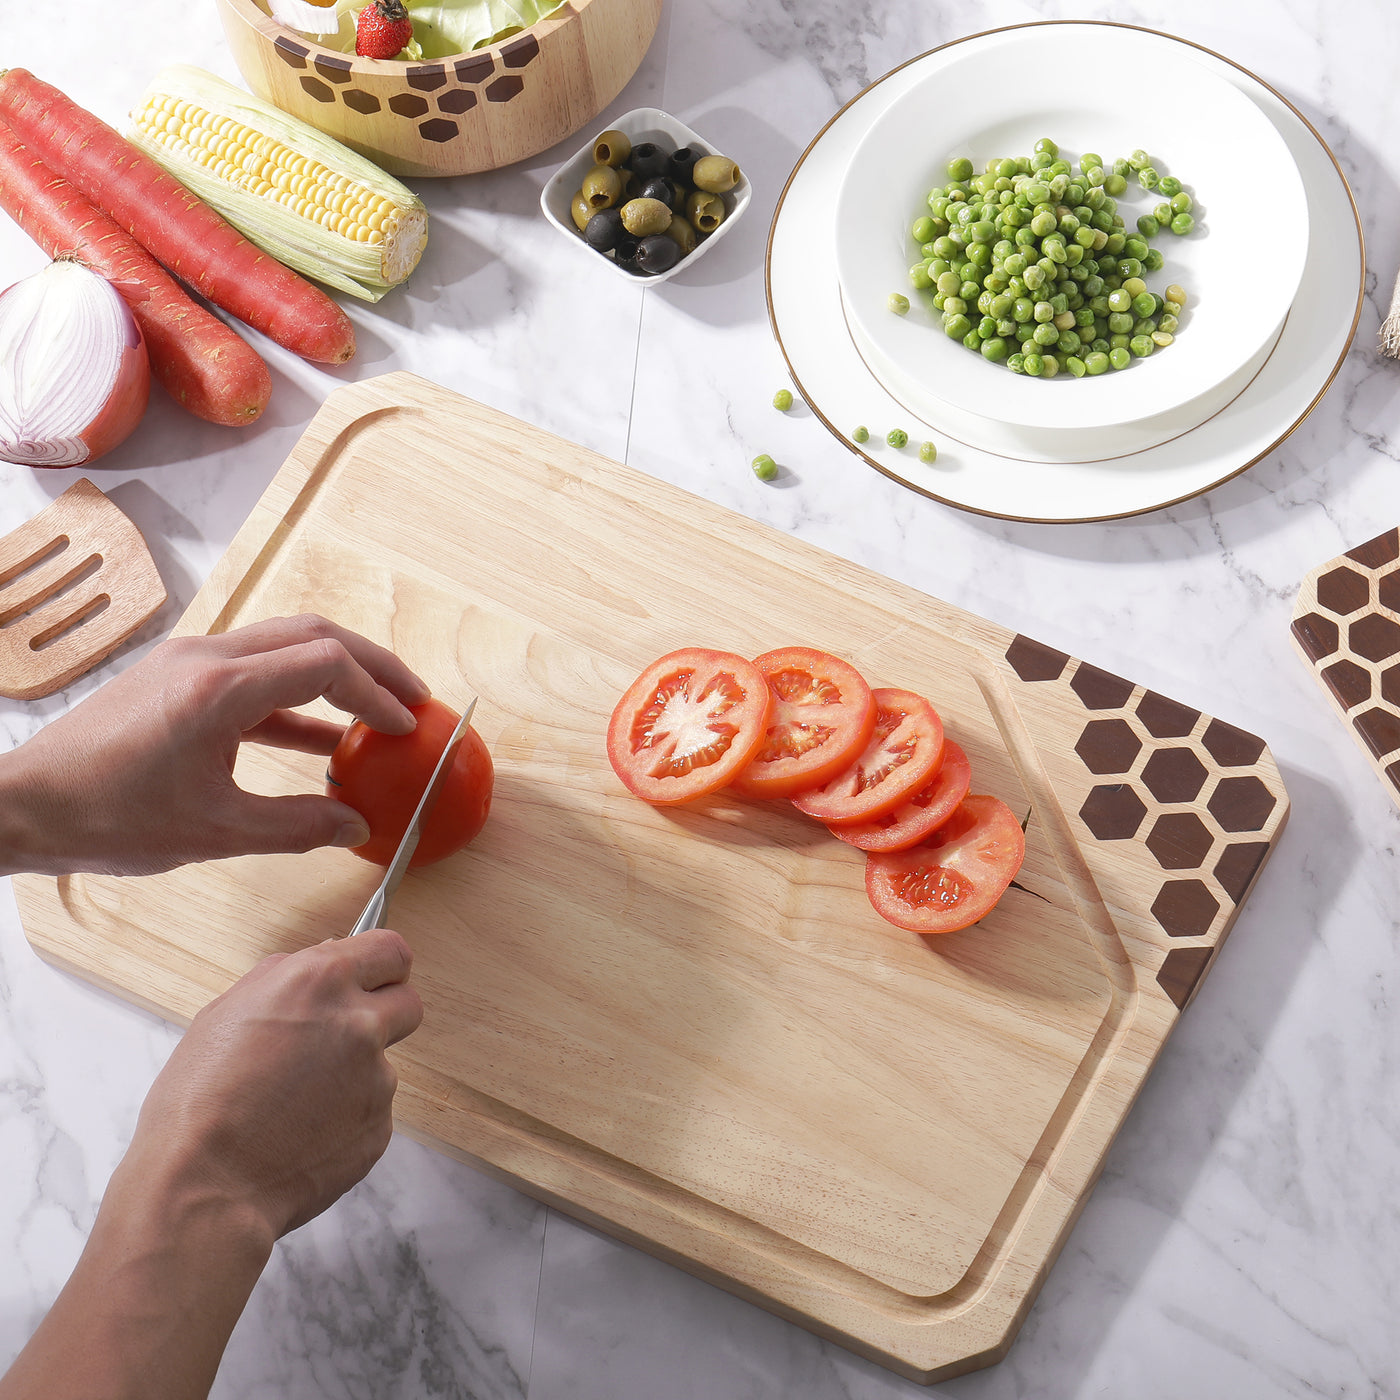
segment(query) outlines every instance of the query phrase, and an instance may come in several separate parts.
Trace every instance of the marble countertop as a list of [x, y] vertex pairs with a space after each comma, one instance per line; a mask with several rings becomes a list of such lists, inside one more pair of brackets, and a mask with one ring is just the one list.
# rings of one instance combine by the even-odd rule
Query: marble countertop
[[[495, 175], [419, 185], [434, 224], [422, 269], [376, 308], [350, 304], [362, 348], [352, 365], [330, 373], [265, 346], [275, 377], [273, 404], [255, 428], [223, 431], [188, 417], [157, 391], [141, 430], [88, 473], [146, 533], [171, 598], [113, 662], [46, 701], [0, 703], [0, 731], [14, 745], [145, 651], [178, 619], [324, 396], [340, 383], [406, 368], [1265, 737], [1293, 798], [1291, 823], [1196, 1001], [1188, 1009], [1109, 1154], [1103, 1175], [1006, 1361], [931, 1390], [961, 1400], [1120, 1395], [1142, 1400], [1400, 1395], [1400, 1097], [1399, 812], [1290, 645], [1290, 608], [1305, 572], [1397, 523], [1400, 369], [1372, 349], [1400, 255], [1400, 107], [1392, 100], [1400, 33], [1390, 0], [1329, 7], [1265, 0], [1062, 4], [1062, 0], [878, 0], [866, 6], [831, 0], [669, 0], [649, 57], [604, 117], [649, 104], [671, 111], [741, 160], [755, 191], [748, 217], [702, 264], [658, 288], [628, 287], [562, 244], [537, 212], [540, 187], [574, 142]], [[1090, 525], [1015, 524], [948, 509], [868, 470], [805, 408], [779, 418], [767, 403], [787, 374], [767, 321], [762, 264], [767, 229], [783, 179], [838, 106], [897, 63], [949, 40], [999, 25], [1057, 18], [1110, 18], [1175, 32], [1233, 59], [1281, 91], [1327, 140], [1357, 195], [1372, 269], [1355, 343], [1331, 390], [1298, 430], [1256, 466], [1205, 496], [1141, 517]], [[895, 1400], [924, 1390], [425, 1148], [398, 1137], [363, 1185], [280, 1245], [234, 1336], [214, 1393], [221, 1400], [285, 1397], [472, 1397], [476, 1400]], [[67, 1276], [175, 1029], [42, 964], [27, 945], [7, 886], [0, 899], [0, 1366], [15, 1354]], [[55, 61], [53, 9], [5, 4], [0, 63], [27, 66], [116, 123], [157, 66], [186, 60], [238, 79], [211, 5], [74, 3], [63, 10], [64, 60]], [[31, 517], [82, 473], [0, 466], [0, 534]], [[0, 283], [39, 268], [39, 251], [0, 217]], [[1124, 102], [1189, 102], [1167, 73], [1122, 75]], [[776, 487], [756, 481], [747, 460], [763, 449], [788, 468]]]

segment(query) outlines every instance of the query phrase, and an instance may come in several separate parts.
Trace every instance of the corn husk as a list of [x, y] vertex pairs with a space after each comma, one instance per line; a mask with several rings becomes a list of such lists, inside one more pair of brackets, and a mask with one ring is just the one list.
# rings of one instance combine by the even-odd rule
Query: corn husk
[[132, 113], [130, 139], [268, 254], [306, 276], [363, 299], [374, 302], [408, 277], [421, 258], [427, 239], [427, 214], [421, 199], [378, 166], [317, 129], [209, 73], [185, 64], [159, 72]]

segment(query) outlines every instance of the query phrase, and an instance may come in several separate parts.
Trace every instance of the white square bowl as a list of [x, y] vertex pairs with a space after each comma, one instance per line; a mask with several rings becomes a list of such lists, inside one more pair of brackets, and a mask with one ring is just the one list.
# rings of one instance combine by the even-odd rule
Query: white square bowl
[[616, 275], [643, 286], [660, 283], [693, 266], [740, 218], [750, 202], [751, 188], [743, 173], [734, 187], [722, 196], [729, 212], [716, 230], [698, 242], [696, 248], [665, 272], [651, 275], [632, 273], [586, 243], [573, 221], [571, 211], [572, 199], [594, 162], [592, 153], [595, 140], [606, 130], [621, 130], [634, 146], [648, 140], [675, 150], [687, 145], [709, 155], [733, 155], [712, 145], [675, 117], [657, 108], [638, 108], [605, 125], [601, 122], [586, 144], [554, 172], [541, 193], [541, 207], [547, 219], [583, 253], [604, 264]]

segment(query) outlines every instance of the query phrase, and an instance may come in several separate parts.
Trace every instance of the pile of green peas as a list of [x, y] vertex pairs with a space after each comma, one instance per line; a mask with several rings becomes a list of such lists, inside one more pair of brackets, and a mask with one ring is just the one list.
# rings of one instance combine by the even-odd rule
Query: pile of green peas
[[[1061, 157], [1057, 143], [1047, 138], [1037, 141], [1032, 157], [992, 159], [980, 176], [966, 157], [955, 158], [947, 165], [948, 183], [929, 192], [928, 213], [917, 218], [910, 230], [922, 256], [909, 270], [913, 288], [931, 294], [947, 336], [1014, 372], [1050, 379], [1064, 369], [1077, 378], [1121, 369], [1173, 343], [1187, 294], [1175, 283], [1160, 294], [1149, 291], [1143, 275], [1164, 268], [1162, 251], [1148, 245], [1165, 228], [1182, 237], [1194, 230], [1193, 199], [1176, 178], [1160, 174], [1145, 150], [1107, 166], [1097, 153], [1084, 153], [1075, 167]], [[1164, 199], [1129, 231], [1116, 203], [1132, 176], [1143, 190], [1159, 192]], [[896, 293], [890, 308], [903, 315], [908, 305]]]

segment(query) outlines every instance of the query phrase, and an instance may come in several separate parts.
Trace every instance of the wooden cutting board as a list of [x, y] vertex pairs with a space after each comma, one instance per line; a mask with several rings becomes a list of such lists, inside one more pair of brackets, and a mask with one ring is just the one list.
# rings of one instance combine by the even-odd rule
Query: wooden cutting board
[[[1089, 1191], [1116, 1130], [1222, 942], [1285, 823], [1289, 801], [1264, 742], [1227, 724], [408, 375], [394, 374], [332, 394], [181, 621], [180, 632], [216, 632], [272, 615], [315, 609], [394, 647], [450, 702], [480, 694], [475, 724], [495, 756], [497, 797], [487, 829], [464, 853], [404, 881], [390, 920], [413, 944], [426, 1021], [397, 1051], [399, 1126], [557, 1206], [924, 1383], [979, 1367], [1003, 1356]], [[862, 855], [784, 805], [719, 797], [691, 808], [656, 810], [628, 796], [605, 761], [604, 732], [615, 699], [650, 659], [685, 644], [756, 654], [786, 643], [812, 644], [852, 660], [872, 682], [926, 692], [972, 760], [975, 790], [998, 794], [1027, 820], [1028, 854], [1017, 883], [979, 927], [928, 941], [879, 920], [864, 895]], [[344, 932], [378, 877], [349, 852], [327, 850], [303, 856], [248, 857], [144, 879], [17, 879], [24, 928], [43, 957], [180, 1022], [264, 956]], [[248, 746], [239, 778], [263, 792], [320, 789], [322, 761]]]
[[1291, 631], [1294, 643], [1390, 794], [1400, 805], [1400, 527], [1394, 527], [1308, 573], [1295, 601]]

